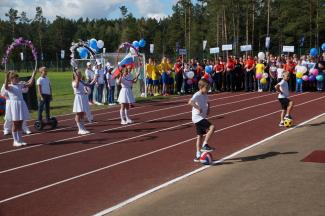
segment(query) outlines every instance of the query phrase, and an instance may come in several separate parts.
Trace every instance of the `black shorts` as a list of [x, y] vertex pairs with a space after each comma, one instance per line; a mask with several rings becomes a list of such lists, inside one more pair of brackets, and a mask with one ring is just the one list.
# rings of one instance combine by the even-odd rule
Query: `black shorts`
[[289, 104], [290, 100], [287, 98], [279, 98], [279, 103], [280, 101], [282, 110], [287, 110], [287, 108]]
[[211, 124], [207, 119], [202, 119], [202, 120], [196, 123], [195, 123], [197, 134], [198, 135], [202, 135], [206, 134], [206, 133], [209, 128]]

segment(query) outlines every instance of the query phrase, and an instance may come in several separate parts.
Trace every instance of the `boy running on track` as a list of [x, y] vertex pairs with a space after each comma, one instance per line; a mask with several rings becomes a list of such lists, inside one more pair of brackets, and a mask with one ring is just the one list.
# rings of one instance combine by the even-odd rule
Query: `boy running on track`
[[[198, 84], [199, 90], [199, 91], [195, 93], [189, 101], [188, 104], [192, 106], [192, 120], [196, 127], [197, 134], [196, 151], [196, 155], [194, 159], [194, 162], [199, 162], [200, 157], [201, 153], [199, 152], [210, 152], [214, 150], [215, 149], [211, 147], [207, 144], [210, 138], [214, 131], [214, 125], [213, 125], [205, 118], [208, 116], [209, 112], [209, 106], [208, 97], [207, 92], [208, 94], [209, 86], [208, 81], [204, 80], [206, 79], [201, 79]], [[200, 145], [204, 134], [206, 134], [202, 147], [200, 149]]]
[[287, 72], [283, 74], [283, 78], [280, 83], [278, 83], [275, 87], [277, 91], [278, 92], [279, 92], [278, 98], [281, 104], [282, 109], [281, 116], [281, 120], [279, 125], [280, 127], [284, 126], [284, 119], [292, 119], [291, 115], [290, 115], [293, 108], [293, 102], [288, 99], [289, 95], [289, 87], [288, 85], [289, 75]]

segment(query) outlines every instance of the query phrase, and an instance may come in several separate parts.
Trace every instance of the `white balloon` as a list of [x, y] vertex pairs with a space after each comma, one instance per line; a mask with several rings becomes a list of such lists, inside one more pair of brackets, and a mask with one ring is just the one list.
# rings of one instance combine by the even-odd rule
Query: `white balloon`
[[101, 49], [104, 47], [104, 42], [102, 40], [98, 40], [97, 42], [97, 46], [100, 50]]
[[190, 79], [192, 79], [194, 76], [195, 75], [193, 71], [189, 71], [188, 73], [187, 71], [187, 77]]
[[300, 66], [299, 68], [301, 73], [302, 72], [304, 75], [307, 71], [307, 67], [305, 66]]
[[268, 78], [269, 74], [268, 76], [268, 73], [263, 73], [263, 77], [266, 78]]
[[264, 60], [265, 58], [265, 53], [264, 52], [260, 52], [258, 53], [258, 57], [260, 60]]

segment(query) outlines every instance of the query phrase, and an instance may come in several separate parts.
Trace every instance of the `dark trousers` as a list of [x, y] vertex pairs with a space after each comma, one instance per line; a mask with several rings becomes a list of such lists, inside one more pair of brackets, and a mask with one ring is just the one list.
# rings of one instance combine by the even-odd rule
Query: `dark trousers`
[[221, 86], [222, 83], [221, 82], [222, 76], [221, 78], [221, 73], [215, 73], [214, 78], [213, 76], [215, 86], [215, 90], [220, 91], [221, 91], [222, 84]]
[[270, 76], [270, 84], [269, 88], [270, 86], [269, 91], [276, 91], [275, 88], [276, 83], [277, 85], [277, 78], [271, 78]]
[[111, 86], [110, 88], [106, 88], [108, 89], [107, 98], [108, 103], [110, 104], [114, 103], [114, 98], [115, 86]]
[[42, 121], [42, 114], [45, 106], [46, 117], [46, 120], [49, 120], [50, 118], [50, 107], [51, 95], [42, 94], [43, 100], [40, 100], [38, 106], [38, 121]]
[[229, 91], [233, 91], [234, 89], [234, 73], [231, 71], [227, 72], [226, 73], [226, 90]]
[[295, 91], [296, 79], [295, 74], [291, 73], [289, 73], [289, 90], [291, 91]]
[[99, 84], [97, 85], [96, 100], [97, 102], [102, 103], [103, 92], [104, 88], [104, 84]]
[[244, 76], [245, 82], [245, 91], [250, 91], [254, 90], [253, 74], [253, 70], [249, 71], [246, 71], [245, 74], [245, 78]]
[[93, 102], [93, 95], [94, 89], [94, 85], [92, 85], [88, 88], [90, 88], [90, 94], [88, 96], [89, 101], [92, 102]]
[[183, 81], [183, 76], [181, 72], [178, 73], [177, 72], [175, 77], [176, 81], [176, 88], [177, 92], [181, 92]]

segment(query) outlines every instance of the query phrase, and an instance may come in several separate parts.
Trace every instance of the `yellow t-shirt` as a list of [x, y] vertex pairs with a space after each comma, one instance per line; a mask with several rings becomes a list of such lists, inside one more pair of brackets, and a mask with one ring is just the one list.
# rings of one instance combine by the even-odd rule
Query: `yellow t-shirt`
[[152, 80], [159, 80], [159, 71], [157, 66], [155, 64], [153, 67], [152, 78]]
[[154, 65], [150, 64], [146, 64], [146, 68], [147, 78], [152, 79], [152, 74], [154, 70]]
[[159, 65], [160, 73], [164, 72], [168, 72], [166, 71], [170, 70], [169, 64], [164, 62], [163, 62]]
[[259, 73], [264, 73], [265, 65], [261, 63], [258, 63], [256, 66], [256, 71], [257, 75]]

